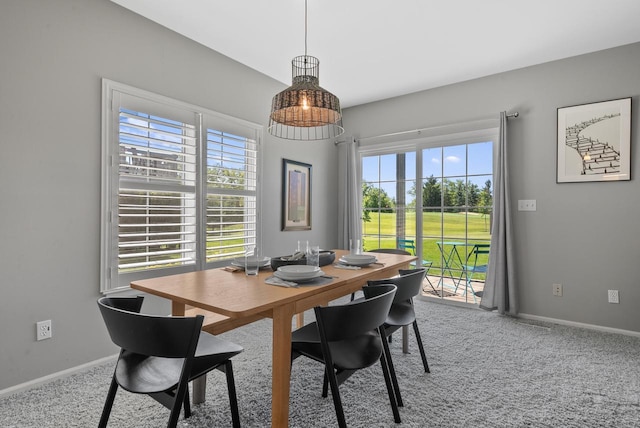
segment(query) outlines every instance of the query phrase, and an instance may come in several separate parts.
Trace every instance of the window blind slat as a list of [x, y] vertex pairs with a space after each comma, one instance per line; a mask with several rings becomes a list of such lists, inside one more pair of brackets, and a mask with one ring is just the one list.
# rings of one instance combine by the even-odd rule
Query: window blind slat
[[177, 258], [175, 259], [161, 260], [145, 262], [136, 263], [120, 264], [118, 266], [120, 270], [129, 270], [138, 268], [137, 271], [141, 268], [150, 268], [154, 267], [159, 268], [163, 268], [167, 265], [195, 264], [195, 261], [190, 258]]

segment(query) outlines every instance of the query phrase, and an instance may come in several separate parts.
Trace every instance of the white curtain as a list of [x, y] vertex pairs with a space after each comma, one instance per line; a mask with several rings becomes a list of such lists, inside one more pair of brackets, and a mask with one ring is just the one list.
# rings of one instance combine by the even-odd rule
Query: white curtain
[[480, 307], [489, 310], [496, 310], [501, 314], [517, 315], [518, 311], [517, 294], [515, 280], [515, 267], [511, 213], [509, 209], [511, 205], [509, 189], [507, 142], [507, 117], [506, 112], [500, 112], [500, 119], [499, 138], [494, 188], [492, 230], [490, 258], [485, 285], [481, 300]]
[[338, 243], [341, 249], [349, 249], [349, 239], [361, 239], [361, 214], [359, 206], [359, 193], [357, 171], [357, 154], [356, 150], [357, 144], [354, 138], [347, 136], [346, 142], [338, 142], [338, 220]]

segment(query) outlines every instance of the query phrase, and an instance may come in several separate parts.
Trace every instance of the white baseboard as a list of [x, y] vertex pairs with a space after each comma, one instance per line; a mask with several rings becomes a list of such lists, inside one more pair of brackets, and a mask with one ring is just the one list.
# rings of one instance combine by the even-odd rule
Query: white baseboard
[[[626, 330], [590, 324], [577, 322], [534, 315], [519, 313], [517, 318], [544, 322], [587, 329], [615, 334], [619, 334], [636, 337], [640, 337], [640, 331], [636, 331]], [[446, 300], [437, 297], [425, 296], [419, 296], [418, 298], [431, 302], [467, 308], [478, 308], [479, 306], [475, 304], [454, 301]]]
[[94, 367], [110, 361], [114, 361], [118, 354], [106, 357], [80, 365], [39, 378], [20, 384], [1, 390], [0, 391], [0, 398], [3, 398], [9, 395], [31, 389], [53, 381], [62, 378], [75, 374], [90, 370]]
[[626, 335], [636, 337], [640, 337], [640, 332], [636, 331], [626, 330], [602, 326], [559, 319], [519, 313], [516, 317], [523, 319], [546, 322], [562, 325], [593, 330], [610, 333]]

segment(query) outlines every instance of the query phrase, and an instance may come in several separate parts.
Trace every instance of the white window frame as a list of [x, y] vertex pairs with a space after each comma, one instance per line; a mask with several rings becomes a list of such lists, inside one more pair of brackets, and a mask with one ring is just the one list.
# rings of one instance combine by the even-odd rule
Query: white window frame
[[[262, 170], [261, 143], [263, 132], [263, 126], [246, 121], [107, 79], [102, 79], [102, 140], [101, 227], [100, 292], [107, 293], [130, 290], [129, 284], [136, 280], [205, 269], [218, 267], [228, 263], [226, 257], [220, 257], [215, 261], [207, 261], [206, 249], [207, 243], [207, 195], [211, 193], [251, 198], [255, 205], [251, 207], [251, 212], [255, 214], [255, 222], [251, 222], [244, 245], [260, 245], [261, 204], [260, 187]], [[195, 143], [194, 147], [196, 159], [191, 175], [195, 177], [195, 183], [192, 187], [195, 194], [195, 246], [193, 244], [194, 262], [184, 265], [142, 270], [124, 273], [119, 273], [118, 264], [118, 197], [120, 186], [119, 149], [120, 145], [119, 136], [120, 97], [126, 97], [128, 103], [141, 103], [134, 110], [147, 113], [158, 114], [157, 110], [166, 108], [168, 113], [162, 112], [162, 116], [174, 120], [182, 121], [186, 118], [191, 118], [195, 128]], [[241, 136], [255, 141], [255, 160], [250, 161], [256, 166], [250, 170], [255, 185], [251, 188], [234, 190], [218, 188], [212, 190], [207, 184], [207, 129], [213, 129], [229, 135]], [[159, 190], [180, 190], [181, 186], [167, 186]], [[145, 106], [149, 107], [149, 111], [145, 111]]]

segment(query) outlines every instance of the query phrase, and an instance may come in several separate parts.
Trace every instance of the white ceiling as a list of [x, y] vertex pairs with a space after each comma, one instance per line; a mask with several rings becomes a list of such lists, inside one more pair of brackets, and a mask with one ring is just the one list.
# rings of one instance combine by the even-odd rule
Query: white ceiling
[[[308, 24], [307, 53], [320, 59], [320, 85], [340, 98], [343, 108], [559, 59], [640, 41], [640, 0], [312, 0], [308, 0]], [[305, 53], [304, 0], [111, 0], [123, 6], [287, 85], [291, 84], [291, 58]]]

